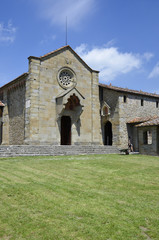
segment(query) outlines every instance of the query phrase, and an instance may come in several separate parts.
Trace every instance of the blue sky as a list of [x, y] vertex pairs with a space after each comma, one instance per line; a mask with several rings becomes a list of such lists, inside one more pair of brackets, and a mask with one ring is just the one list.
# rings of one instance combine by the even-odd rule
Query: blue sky
[[40, 56], [59, 48], [65, 45], [65, 20], [67, 15], [68, 23], [68, 43], [83, 59], [92, 68], [100, 71], [99, 81], [103, 83], [133, 89], [159, 93], [159, 0], [13, 0], [1, 1], [0, 14], [0, 87], [23, 73], [28, 71], [28, 56]]

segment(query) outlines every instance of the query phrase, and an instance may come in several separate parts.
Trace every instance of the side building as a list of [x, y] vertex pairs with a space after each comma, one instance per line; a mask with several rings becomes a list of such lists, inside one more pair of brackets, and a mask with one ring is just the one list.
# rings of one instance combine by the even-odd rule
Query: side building
[[[120, 148], [127, 148], [128, 144], [128, 140], [130, 139], [135, 151], [143, 153], [150, 153], [154, 155], [159, 154], [159, 149], [158, 145], [159, 141], [157, 131], [158, 133], [158, 126], [159, 121], [156, 120], [159, 118], [159, 95], [145, 92], [132, 90], [125, 88], [121, 88], [109, 85], [99, 84], [100, 92], [101, 114], [101, 125], [103, 140], [103, 145], [112, 144], [117, 146]], [[148, 136], [152, 135], [152, 141], [148, 141]], [[145, 133], [145, 131], [149, 131], [149, 134]], [[148, 130], [144, 127], [148, 126]], [[151, 124], [146, 122], [151, 121]], [[154, 128], [153, 130], [150, 128]], [[144, 139], [147, 138], [147, 140]]]

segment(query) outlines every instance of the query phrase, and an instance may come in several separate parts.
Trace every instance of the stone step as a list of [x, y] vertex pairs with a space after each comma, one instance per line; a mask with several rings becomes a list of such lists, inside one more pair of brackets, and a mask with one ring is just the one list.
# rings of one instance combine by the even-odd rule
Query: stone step
[[2, 146], [1, 144], [0, 149], [0, 157], [19, 156], [27, 156], [52, 155], [52, 156], [57, 155], [71, 155], [90, 154], [102, 154], [119, 153], [119, 150], [114, 146], [108, 146], [88, 145], [80, 146], [74, 145], [68, 146], [64, 145], [60, 146], [50, 145], [44, 145], [40, 146], [34, 145], [18, 145]]

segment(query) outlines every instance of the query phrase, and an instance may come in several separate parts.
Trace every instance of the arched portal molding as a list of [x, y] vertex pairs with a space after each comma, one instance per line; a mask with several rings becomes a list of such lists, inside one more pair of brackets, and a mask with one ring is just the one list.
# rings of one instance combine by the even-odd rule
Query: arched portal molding
[[75, 88], [67, 90], [66, 90], [56, 97], [56, 107], [57, 119], [58, 119], [62, 116], [70, 116], [72, 123], [74, 123], [78, 121], [83, 111], [84, 103], [84, 99], [85, 99], [83, 95]]

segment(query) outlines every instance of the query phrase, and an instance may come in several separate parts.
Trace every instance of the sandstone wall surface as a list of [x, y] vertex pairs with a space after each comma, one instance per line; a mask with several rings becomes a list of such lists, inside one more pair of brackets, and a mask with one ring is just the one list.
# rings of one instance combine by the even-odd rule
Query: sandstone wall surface
[[98, 73], [93, 74], [87, 66], [83, 64], [75, 54], [68, 49], [61, 51], [42, 60], [31, 58], [29, 66], [29, 76], [26, 87], [27, 91], [26, 96], [26, 113], [25, 117], [26, 121], [25, 127], [26, 137], [25, 144], [48, 144], [59, 145], [61, 136], [60, 135], [61, 127], [60, 123], [61, 119], [57, 114], [56, 107], [56, 97], [66, 91], [58, 83], [57, 78], [59, 70], [64, 67], [72, 69], [75, 74], [77, 83], [75, 88], [85, 97], [84, 101], [83, 112], [77, 122], [72, 121], [71, 134], [71, 140], [72, 144], [86, 144], [99, 143], [100, 122], [99, 107], [98, 82]]
[[[140, 127], [139, 130], [139, 150], [141, 154], [150, 155], [157, 155], [159, 154], [158, 141], [159, 143], [158, 134], [158, 127], [156, 126], [150, 126], [152, 127], [148, 126], [150, 127]], [[152, 135], [152, 143], [150, 144], [147, 143], [146, 145], [144, 142], [144, 138], [143, 136], [145, 131], [150, 131]]]
[[15, 88], [10, 91], [8, 91], [7, 98], [8, 111], [9, 125], [9, 144], [12, 145], [20, 145], [24, 144], [24, 120], [25, 102], [25, 85], [23, 85], [23, 86]]

